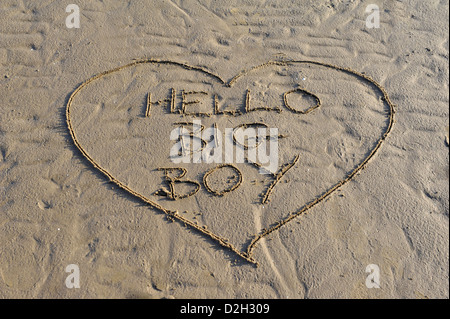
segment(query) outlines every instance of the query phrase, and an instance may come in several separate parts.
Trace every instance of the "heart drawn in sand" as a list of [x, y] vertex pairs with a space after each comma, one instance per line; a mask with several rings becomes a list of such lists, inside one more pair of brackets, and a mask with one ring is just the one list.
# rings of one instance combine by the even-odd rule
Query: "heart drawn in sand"
[[[96, 75], [79, 85], [73, 92], [67, 102], [66, 117], [68, 128], [75, 145], [89, 162], [112, 182], [143, 202], [165, 213], [168, 219], [179, 222], [200, 232], [250, 262], [257, 263], [252, 253], [260, 240], [319, 204], [358, 174], [374, 156], [392, 129], [395, 110], [384, 88], [365, 74], [335, 65], [312, 61], [271, 61], [241, 72], [228, 81], [203, 68], [166, 60], [142, 59]], [[264, 136], [277, 141], [277, 162], [274, 170], [266, 169], [257, 161], [252, 160], [238, 161], [227, 147], [227, 132], [231, 133], [228, 146], [240, 146], [248, 152], [252, 147], [238, 141], [233, 134], [240, 128], [277, 129], [277, 135]], [[185, 136], [193, 141], [197, 132], [195, 127], [202, 131], [216, 132], [213, 143], [223, 151], [214, 163], [202, 161], [176, 162], [171, 153], [181, 138], [172, 138], [172, 134], [183, 129]], [[255, 148], [263, 141], [256, 139]], [[216, 138], [225, 132], [224, 139]]]

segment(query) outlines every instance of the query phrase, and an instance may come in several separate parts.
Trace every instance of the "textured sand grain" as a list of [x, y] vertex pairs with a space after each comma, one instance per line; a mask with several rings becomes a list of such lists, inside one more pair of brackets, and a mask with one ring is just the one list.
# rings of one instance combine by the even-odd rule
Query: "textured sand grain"
[[[449, 211], [448, 94], [448, 1], [376, 1], [381, 10], [381, 28], [367, 30], [365, 8], [371, 1], [130, 1], [77, 1], [82, 13], [80, 29], [66, 29], [66, 2], [1, 0], [0, 9], [0, 298], [165, 298], [448, 298]], [[261, 241], [254, 253], [260, 265], [257, 269], [213, 241], [164, 217], [106, 180], [76, 151], [65, 124], [65, 109], [68, 97], [80, 83], [97, 74], [144, 57], [182, 62], [204, 68], [228, 81], [244, 70], [271, 60], [314, 60], [350, 68], [369, 75], [386, 89], [397, 108], [395, 128], [368, 168], [324, 202]], [[231, 212], [242, 210], [249, 214], [225, 215], [221, 209], [228, 200], [210, 201], [204, 189], [199, 194], [199, 202], [187, 198], [184, 203], [167, 203], [172, 209], [203, 207], [203, 215], [190, 214], [191, 218], [228, 237], [236, 246], [248, 244], [249, 236], [284, 216], [339, 178], [364, 155], [379, 135], [386, 116], [376, 108], [378, 99], [358, 81], [329, 70], [277, 68], [258, 70], [252, 78], [239, 80], [231, 92], [216, 88], [230, 99], [243, 97], [246, 88], [257, 82], [252, 92], [271, 85], [302, 81], [306, 88], [320, 92], [324, 104], [305, 126], [304, 137], [283, 141], [283, 162], [299, 152], [301, 165], [278, 186], [269, 208], [251, 203], [268, 182], [255, 171], [239, 166], [245, 174], [244, 184], [230, 196]], [[81, 137], [91, 152], [140, 192], [150, 194], [147, 174], [152, 163], [165, 164], [164, 150], [169, 144], [170, 119], [164, 125], [141, 129], [142, 121], [128, 122], [143, 111], [148, 84], [156, 78], [186, 83], [197, 77], [176, 69], [159, 73], [144, 66], [91, 87], [80, 95], [80, 104], [95, 107], [73, 109]], [[67, 264], [78, 264], [81, 272], [81, 289], [67, 289], [64, 284]], [[381, 289], [366, 289], [366, 265], [378, 264], [381, 271]], [[124, 108], [134, 105], [130, 112], [120, 116], [96, 107], [101, 97]], [[267, 124], [295, 131], [297, 122], [285, 112]], [[192, 167], [189, 174], [194, 179], [210, 166]], [[158, 158], [145, 158], [154, 144], [161, 148]], [[211, 125], [216, 119], [204, 119], [205, 125]], [[149, 139], [146, 144], [139, 143], [139, 136]], [[247, 120], [260, 120], [257, 113]], [[217, 122], [225, 128], [226, 118]], [[160, 136], [167, 144], [157, 144]], [[331, 166], [331, 158], [341, 161]], [[121, 147], [131, 147], [120, 154]], [[95, 116], [105, 119], [99, 124]]]

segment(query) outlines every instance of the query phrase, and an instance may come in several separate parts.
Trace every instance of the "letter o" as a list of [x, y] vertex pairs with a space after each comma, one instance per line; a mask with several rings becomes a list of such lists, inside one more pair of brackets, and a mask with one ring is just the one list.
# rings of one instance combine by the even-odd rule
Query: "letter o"
[[[299, 88], [291, 90], [285, 93], [284, 93], [283, 97], [284, 103], [286, 107], [287, 108], [294, 113], [301, 114], [306, 114], [319, 107], [321, 104], [319, 97], [318, 97], [312, 93], [304, 89]], [[312, 97], [316, 102], [315, 106], [310, 107], [303, 111], [294, 109], [288, 102], [287, 97], [290, 93], [300, 92], [305, 94], [308, 96]]]
[[[203, 183], [205, 187], [208, 191], [216, 196], [222, 196], [229, 192], [231, 192], [238, 188], [241, 184], [243, 179], [242, 174], [238, 168], [233, 165], [229, 164], [221, 164], [211, 169], [206, 172], [203, 178]], [[236, 183], [232, 186], [223, 190], [215, 190], [210, 187], [208, 183], [208, 180], [209, 176], [217, 170], [224, 168], [225, 167], [229, 167], [233, 169], [236, 173], [238, 177], [238, 179]]]

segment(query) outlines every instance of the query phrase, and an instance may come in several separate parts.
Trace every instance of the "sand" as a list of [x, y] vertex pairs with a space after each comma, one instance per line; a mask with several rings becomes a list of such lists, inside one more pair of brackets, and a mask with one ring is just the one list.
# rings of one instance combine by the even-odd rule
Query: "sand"
[[[448, 3], [444, 1], [374, 1], [380, 8], [380, 28], [367, 28], [365, 9], [372, 1], [209, 1], [76, 1], [81, 13], [80, 28], [66, 28], [68, 1], [2, 1], [0, 7], [0, 298], [449, 298], [449, 212]], [[175, 126], [195, 120], [224, 133], [226, 129], [257, 123], [279, 130], [277, 171], [261, 175], [256, 164], [235, 162], [215, 170], [219, 163], [173, 163], [168, 153], [175, 142], [169, 138]], [[76, 265], [80, 273], [79, 289], [66, 287], [67, 265]], [[366, 287], [367, 265], [378, 265], [380, 289]]]

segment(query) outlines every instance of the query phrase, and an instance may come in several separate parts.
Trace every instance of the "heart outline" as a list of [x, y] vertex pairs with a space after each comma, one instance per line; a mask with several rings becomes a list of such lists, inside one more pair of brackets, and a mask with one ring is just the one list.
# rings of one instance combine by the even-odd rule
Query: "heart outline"
[[[147, 59], [140, 59], [135, 61], [95, 75], [80, 84], [71, 94], [66, 105], [66, 122], [69, 132], [76, 147], [87, 160], [99, 171], [120, 188], [154, 208], [159, 210], [166, 214], [168, 218], [176, 220], [185, 225], [187, 225], [212, 239], [250, 263], [259, 265], [252, 255], [259, 240], [280, 228], [294, 219], [305, 214], [312, 208], [327, 198], [333, 193], [352, 179], [361, 171], [365, 168], [368, 163], [378, 151], [390, 133], [394, 124], [395, 106], [391, 101], [385, 89], [377, 82], [368, 76], [352, 69], [322, 62], [303, 60], [271, 61], [264, 63], [242, 71], [226, 82], [219, 76], [203, 68], [169, 60]], [[75, 96], [86, 86], [90, 83], [104, 76], [117, 72], [126, 68], [146, 63], [175, 65], [185, 69], [199, 71], [217, 80], [223, 85], [230, 88], [238, 79], [251, 71], [271, 65], [310, 64], [326, 67], [352, 75], [364, 80], [375, 87], [382, 95], [382, 101], [386, 103], [389, 107], [388, 122], [381, 137], [361, 163], [348, 174], [346, 178], [340, 181], [319, 196], [305, 204], [294, 212], [290, 213], [274, 225], [257, 234], [253, 238], [245, 251], [241, 251], [222, 237], [197, 224], [182, 216], [176, 211], [171, 211], [156, 203], [121, 182], [108, 171], [98, 164], [87, 152], [79, 142], [77, 138], [71, 122], [70, 111]]]

